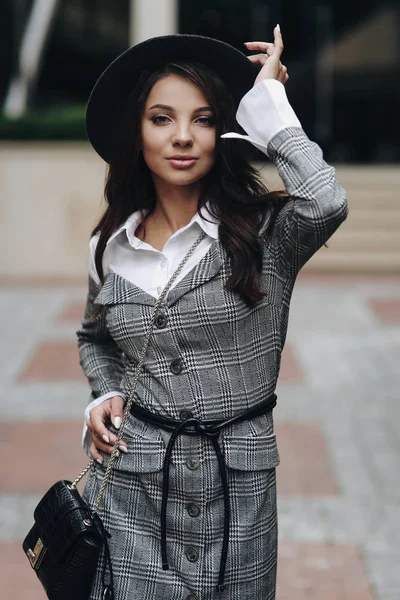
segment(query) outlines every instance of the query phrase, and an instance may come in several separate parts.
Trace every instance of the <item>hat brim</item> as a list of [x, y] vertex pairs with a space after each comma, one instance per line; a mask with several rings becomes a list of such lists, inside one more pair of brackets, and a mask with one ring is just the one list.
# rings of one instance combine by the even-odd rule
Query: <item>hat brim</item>
[[219, 75], [224, 82], [237, 107], [241, 99], [252, 87], [259, 70], [243, 53], [227, 43], [209, 37], [185, 34], [153, 37], [130, 48], [116, 58], [99, 77], [89, 97], [86, 113], [86, 129], [89, 140], [96, 151], [106, 162], [110, 162], [113, 134], [123, 107], [139, 76], [144, 69], [154, 68], [159, 64], [181, 59], [197, 61], [207, 66]]

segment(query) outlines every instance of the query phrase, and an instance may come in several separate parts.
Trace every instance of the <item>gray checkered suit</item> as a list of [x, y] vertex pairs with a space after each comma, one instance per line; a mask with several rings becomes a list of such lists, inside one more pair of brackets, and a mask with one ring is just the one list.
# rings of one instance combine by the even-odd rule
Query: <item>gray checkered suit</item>
[[[207, 439], [185, 436], [178, 438], [172, 457], [167, 518], [169, 572], [161, 569], [160, 542], [161, 467], [169, 433], [131, 417], [124, 434], [130, 452], [118, 458], [101, 514], [111, 534], [111, 547], [117, 600], [210, 600], [216, 598], [235, 600], [274, 600], [277, 558], [277, 521], [275, 467], [280, 463], [271, 412], [252, 421], [233, 425], [221, 433], [221, 443], [228, 469], [231, 510], [230, 539], [224, 593], [216, 594], [215, 587], [219, 564], [223, 526], [223, 500], [217, 460]], [[167, 317], [154, 329], [143, 372], [138, 384], [136, 401], [155, 412], [177, 418], [184, 409], [202, 420], [227, 418], [251, 407], [274, 392], [279, 372], [281, 354], [286, 336], [290, 299], [298, 271], [312, 255], [334, 232], [348, 214], [344, 190], [336, 182], [334, 169], [324, 162], [320, 148], [299, 128], [288, 128], [276, 134], [267, 149], [293, 199], [283, 205], [269, 234], [261, 235], [264, 253], [262, 287], [268, 291], [268, 296], [251, 309], [234, 293], [224, 290], [228, 270], [225, 252], [218, 239], [196, 266], [168, 294], [161, 312]], [[111, 270], [101, 290], [90, 278], [86, 310], [81, 329], [77, 332], [81, 364], [90, 384], [93, 398], [113, 390], [128, 391], [155, 298]], [[89, 478], [84, 496], [92, 504], [105, 468], [98, 465]], [[101, 318], [92, 324], [89, 319], [98, 304], [104, 307]], [[100, 579], [97, 575], [91, 599], [100, 599]]]

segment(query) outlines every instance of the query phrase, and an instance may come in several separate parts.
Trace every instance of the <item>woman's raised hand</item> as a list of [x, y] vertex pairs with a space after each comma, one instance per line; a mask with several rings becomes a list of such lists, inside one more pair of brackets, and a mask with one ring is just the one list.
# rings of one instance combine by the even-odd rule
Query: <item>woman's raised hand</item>
[[[116, 440], [116, 436], [106, 427], [106, 424], [112, 423], [116, 429], [119, 429], [122, 419], [124, 403], [124, 399], [120, 396], [115, 396], [104, 401], [100, 404], [90, 410], [90, 416], [86, 424], [92, 437], [92, 442], [90, 448], [90, 455], [101, 464], [104, 460], [99, 450], [110, 455]], [[125, 453], [127, 452], [127, 445], [122, 439], [119, 445], [119, 450]]]
[[262, 53], [248, 56], [248, 59], [255, 64], [263, 65], [255, 80], [254, 86], [264, 79], [275, 79], [284, 84], [286, 83], [289, 77], [286, 66], [282, 64], [280, 59], [284, 48], [282, 37], [279, 24], [274, 29], [274, 43], [264, 42], [244, 42], [248, 50], [260, 50]]

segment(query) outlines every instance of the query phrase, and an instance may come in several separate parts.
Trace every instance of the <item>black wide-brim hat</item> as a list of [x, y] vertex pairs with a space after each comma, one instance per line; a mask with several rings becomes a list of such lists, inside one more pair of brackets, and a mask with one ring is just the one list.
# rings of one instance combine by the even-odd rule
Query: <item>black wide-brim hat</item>
[[177, 34], [154, 37], [133, 46], [117, 57], [107, 68], [98, 79], [89, 98], [86, 113], [86, 126], [88, 138], [96, 151], [106, 162], [110, 162], [113, 135], [129, 95], [133, 89], [142, 71], [158, 67], [162, 63], [166, 63], [182, 59], [191, 60], [204, 64], [218, 74], [225, 84], [237, 108], [241, 99], [252, 87], [260, 68], [253, 64], [246, 55], [232, 46], [219, 40], [202, 36], [187, 34]]

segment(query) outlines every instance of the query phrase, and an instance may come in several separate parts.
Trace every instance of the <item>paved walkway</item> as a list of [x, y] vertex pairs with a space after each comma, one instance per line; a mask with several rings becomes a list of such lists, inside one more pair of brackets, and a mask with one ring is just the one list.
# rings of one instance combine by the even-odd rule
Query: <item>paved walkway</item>
[[[399, 550], [400, 546], [400, 428], [399, 376], [400, 338], [400, 278], [322, 277], [306, 275], [300, 278], [294, 293], [287, 345], [283, 357], [275, 419], [281, 463], [277, 470], [278, 484], [279, 536], [278, 600], [400, 600]], [[20, 285], [0, 289], [0, 373], [1, 395], [0, 447], [3, 451], [0, 472], [0, 578], [3, 597], [8, 600], [37, 600], [45, 598], [20, 548], [21, 541], [31, 524], [33, 509], [44, 491], [59, 478], [73, 478], [86, 462], [80, 446], [82, 413], [88, 398], [88, 387], [78, 364], [75, 333], [82, 315], [86, 289], [80, 286], [37, 287]]]

